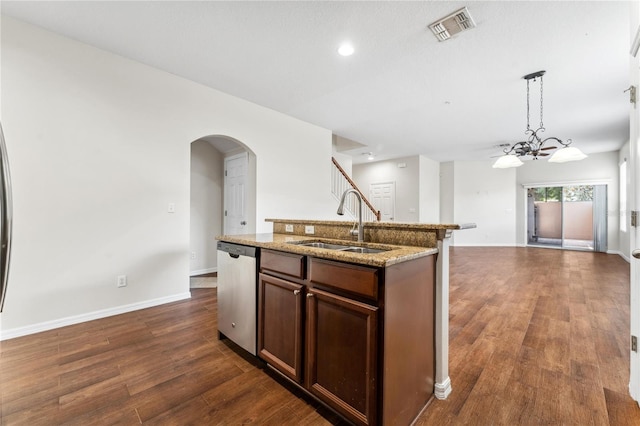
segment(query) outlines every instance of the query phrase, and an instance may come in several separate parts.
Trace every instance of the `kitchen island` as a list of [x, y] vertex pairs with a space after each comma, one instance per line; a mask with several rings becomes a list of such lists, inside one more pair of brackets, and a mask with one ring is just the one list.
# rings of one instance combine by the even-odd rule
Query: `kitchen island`
[[349, 234], [351, 222], [285, 220], [267, 219], [274, 223], [274, 232], [267, 234], [220, 236], [218, 240], [260, 248], [258, 291], [258, 355], [278, 372], [355, 424], [410, 424], [434, 397], [445, 398], [451, 390], [448, 374], [448, 241], [453, 230], [469, 228], [475, 225], [439, 225], [384, 223], [365, 223], [364, 243], [355, 242]]

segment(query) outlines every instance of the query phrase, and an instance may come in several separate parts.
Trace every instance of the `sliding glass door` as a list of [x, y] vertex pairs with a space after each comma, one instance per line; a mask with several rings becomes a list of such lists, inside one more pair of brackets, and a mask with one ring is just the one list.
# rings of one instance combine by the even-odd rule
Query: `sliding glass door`
[[527, 245], [583, 250], [607, 251], [607, 218], [606, 185], [565, 185], [563, 186], [535, 187], [527, 189]]

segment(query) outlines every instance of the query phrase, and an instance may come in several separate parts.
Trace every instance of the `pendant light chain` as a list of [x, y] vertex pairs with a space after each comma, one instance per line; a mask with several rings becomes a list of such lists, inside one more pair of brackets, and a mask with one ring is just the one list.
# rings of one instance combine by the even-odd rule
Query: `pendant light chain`
[[544, 77], [540, 76], [540, 128], [544, 129], [543, 120], [543, 78]]
[[530, 130], [530, 123], [529, 125], [530, 119], [530, 114], [529, 95], [529, 80], [527, 80], [527, 98], [526, 96], [527, 102], [527, 131]]

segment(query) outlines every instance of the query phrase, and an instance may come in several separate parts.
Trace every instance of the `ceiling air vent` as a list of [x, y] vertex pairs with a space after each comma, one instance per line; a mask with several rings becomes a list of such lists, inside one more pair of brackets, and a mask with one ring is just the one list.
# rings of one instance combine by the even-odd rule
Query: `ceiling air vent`
[[444, 41], [450, 38], [454, 35], [458, 33], [475, 27], [475, 24], [466, 7], [465, 7], [429, 25], [429, 27], [439, 41]]

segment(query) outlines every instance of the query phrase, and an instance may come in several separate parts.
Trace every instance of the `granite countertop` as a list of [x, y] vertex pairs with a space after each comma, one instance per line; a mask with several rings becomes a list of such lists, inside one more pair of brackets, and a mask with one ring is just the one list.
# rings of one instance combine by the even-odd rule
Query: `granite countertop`
[[[372, 243], [360, 243], [350, 240], [338, 240], [320, 237], [271, 233], [261, 234], [229, 235], [217, 236], [217, 240], [226, 242], [282, 251], [321, 258], [379, 267], [385, 267], [413, 259], [438, 253], [438, 248], [432, 248]], [[294, 243], [319, 241], [336, 244], [345, 244], [356, 247], [361, 246], [388, 250], [377, 253], [358, 253], [304, 246]]]

